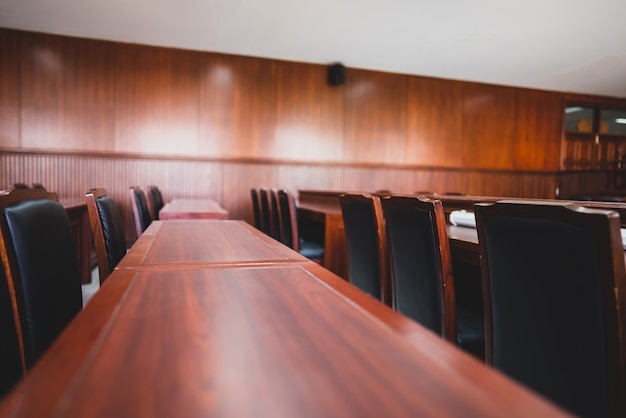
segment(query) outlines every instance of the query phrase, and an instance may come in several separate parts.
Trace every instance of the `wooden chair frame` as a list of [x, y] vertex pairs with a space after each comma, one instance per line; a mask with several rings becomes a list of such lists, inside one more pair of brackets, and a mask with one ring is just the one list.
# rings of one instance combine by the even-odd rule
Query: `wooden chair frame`
[[99, 273], [100, 284], [102, 284], [105, 280], [112, 272], [108, 258], [104, 234], [97, 204], [97, 199], [103, 196], [108, 196], [107, 190], [102, 188], [95, 188], [86, 193], [86, 203], [89, 216], [96, 254]]

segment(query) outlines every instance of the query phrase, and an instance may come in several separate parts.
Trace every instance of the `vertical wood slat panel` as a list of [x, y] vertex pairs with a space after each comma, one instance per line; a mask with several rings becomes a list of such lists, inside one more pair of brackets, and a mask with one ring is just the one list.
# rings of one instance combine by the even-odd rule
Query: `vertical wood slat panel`
[[[105, 187], [121, 208], [128, 241], [133, 242], [135, 238], [128, 188], [134, 185], [144, 188], [149, 185], [157, 185], [162, 191], [166, 201], [175, 198], [211, 198], [221, 203], [232, 219], [242, 219], [252, 223], [252, 211], [248, 191], [253, 187], [270, 187], [285, 188], [295, 192], [306, 189], [345, 191], [373, 191], [386, 188], [396, 193], [413, 193], [417, 191], [448, 192], [454, 191], [468, 194], [483, 195], [549, 198], [554, 198], [554, 173], [495, 173], [463, 170], [404, 168], [290, 164], [270, 164], [218, 161], [178, 160], [151, 158], [124, 158], [54, 154], [9, 153], [0, 151], [0, 188], [4, 188], [15, 182], [41, 182], [49, 190], [55, 192], [62, 198], [82, 198], [90, 188]], [[499, 181], [492, 181], [495, 175]]]

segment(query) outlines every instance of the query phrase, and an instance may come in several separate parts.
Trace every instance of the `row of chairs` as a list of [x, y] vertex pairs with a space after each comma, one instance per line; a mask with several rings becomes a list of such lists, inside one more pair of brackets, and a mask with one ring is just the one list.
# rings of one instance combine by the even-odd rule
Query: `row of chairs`
[[147, 228], [153, 220], [159, 220], [159, 212], [164, 205], [162, 194], [158, 187], [154, 186], [147, 186], [147, 193], [142, 190], [139, 186], [133, 186], [129, 188], [131, 205], [135, 222], [135, 226], [137, 237], [139, 237]]
[[349, 281], [361, 289], [479, 358], [484, 357], [484, 334], [481, 319], [470, 311], [456, 306], [455, 288], [444, 214], [441, 202], [406, 196], [383, 196], [376, 194], [343, 194], [340, 199], [349, 255]]
[[0, 271], [0, 331], [2, 338], [0, 345], [0, 394], [6, 393], [23, 376], [50, 345], [71, 320], [82, 308], [82, 297], [80, 273], [75, 244], [66, 212], [55, 193], [49, 193], [42, 187], [28, 188], [12, 188], [9, 192], [0, 194], [0, 253], [3, 267]]
[[[588, 209], [566, 203], [546, 204], [534, 202], [504, 201], [493, 204], [477, 204], [475, 210], [480, 250], [484, 311], [485, 362], [500, 370], [579, 416], [626, 416], [626, 273], [618, 213]], [[471, 329], [475, 326], [455, 304], [454, 281], [443, 207], [440, 201], [414, 196], [379, 196], [348, 194], [340, 197], [349, 251], [350, 281], [394, 308], [462, 347], [464, 335], [477, 336]]]
[[[119, 208], [113, 199], [104, 188], [97, 188], [89, 191], [86, 195], [86, 200], [96, 252], [100, 282], [103, 283], [126, 253], [126, 243], [121, 215]], [[141, 235], [154, 219], [158, 220], [158, 213], [164, 205], [162, 194], [157, 186], [147, 186], [147, 195], [139, 186], [131, 186], [129, 190], [131, 205], [134, 217], [137, 236]]]
[[[17, 184], [0, 194], [0, 255], [2, 262], [0, 273], [0, 360], [0, 396], [8, 392], [40, 357], [83, 306], [80, 275], [75, 243], [65, 209], [59, 202], [57, 194], [48, 192], [42, 185], [30, 186]], [[126, 253], [126, 243], [121, 216], [118, 206], [105, 189], [92, 189], [85, 195], [96, 252], [101, 284], [105, 280]], [[151, 208], [157, 213], [162, 201], [159, 189], [151, 185], [148, 189], [151, 194]], [[131, 197], [143, 193], [139, 188], [131, 188]]]
[[312, 240], [307, 240], [300, 236], [297, 217], [297, 208], [295, 198], [288, 190], [280, 189], [282, 190], [261, 188], [260, 189], [252, 188], [251, 193], [255, 227], [261, 231], [291, 248], [308, 258], [321, 264], [324, 256], [324, 249], [322, 245]]

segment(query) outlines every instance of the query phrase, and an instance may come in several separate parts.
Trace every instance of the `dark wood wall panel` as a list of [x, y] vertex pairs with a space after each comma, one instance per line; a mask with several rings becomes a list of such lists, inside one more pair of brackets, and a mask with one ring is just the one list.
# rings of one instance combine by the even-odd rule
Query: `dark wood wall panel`
[[[560, 118], [554, 117], [560, 94], [528, 92], [522, 89], [361, 70], [349, 68], [345, 86], [329, 86], [326, 82], [326, 66], [162, 48], [3, 30], [0, 35], [5, 45], [1, 83], [14, 86], [18, 76], [19, 92], [5, 91], [2, 106], [18, 105], [22, 132], [4, 139], [5, 146], [52, 150], [90, 151], [303, 161], [423, 165], [430, 167], [461, 167], [486, 169], [553, 170], [558, 164]], [[13, 120], [2, 124], [3, 131], [16, 132], [15, 118], [9, 111], [4, 117]], [[19, 40], [18, 60], [10, 59], [15, 39]]]
[[115, 48], [109, 43], [90, 40], [77, 41], [70, 38], [26, 33], [21, 37], [21, 145], [26, 148], [35, 148], [73, 150], [111, 150], [115, 131], [115, 120], [114, 116], [115, 102], [114, 76]]
[[[534, 197], [553, 197], [560, 156], [563, 94], [348, 68], [346, 85], [330, 87], [326, 82], [327, 66], [91, 40], [0, 29], [0, 151], [12, 155], [3, 160], [1, 186], [17, 181], [41, 182], [64, 194], [81, 196], [91, 187], [106, 187], [126, 203], [128, 186], [156, 184], [165, 189], [166, 197], [203, 196], [217, 198], [235, 218], [249, 218], [249, 187], [285, 187], [291, 189], [370, 190], [388, 189], [400, 193], [423, 191]], [[567, 150], [567, 155], [583, 155], [585, 150]], [[602, 152], [614, 152], [607, 146]]]
[[471, 83], [466, 83], [463, 88], [464, 93], [463, 104], [463, 142], [462, 147], [463, 159], [462, 166], [472, 168], [486, 168], [511, 169], [514, 165], [514, 150], [516, 126], [516, 89], [512, 88]]
[[374, 162], [389, 163], [404, 163], [407, 110], [407, 90], [408, 76], [351, 69], [347, 73], [344, 98], [344, 161]]
[[462, 120], [463, 114], [463, 87], [464, 83], [460, 82], [419, 77], [410, 77], [408, 83], [408, 110], [406, 150], [405, 162], [411, 164], [418, 164], [427, 166], [438, 165], [450, 167], [461, 167], [463, 162], [462, 152], [463, 130]]
[[277, 65], [277, 91], [275, 140], [273, 144], [273, 155], [278, 159], [301, 160], [341, 161], [343, 157], [343, 102], [344, 86], [331, 86], [327, 84], [327, 72], [325, 67], [317, 65], [296, 63], [280, 62]]
[[16, 32], [0, 30], [0, 128], [0, 146], [5, 147], [20, 147], [20, 141], [19, 118], [20, 110], [19, 81], [20, 66], [19, 65], [19, 38]]
[[195, 155], [198, 151], [200, 111], [200, 70], [203, 59], [201, 54], [188, 51], [130, 45], [121, 45], [116, 48], [115, 83], [116, 104], [115, 109], [116, 142], [115, 151], [161, 154]]
[[276, 62], [262, 59], [209, 54], [203, 71], [201, 125], [201, 154], [206, 155], [229, 157], [253, 157], [264, 158], [273, 157], [274, 147], [274, 132], [276, 116]]
[[545, 170], [558, 171], [560, 158], [560, 143], [555, 142], [554, 138], [560, 137], [563, 123], [563, 103], [562, 96], [558, 93], [518, 89], [517, 94], [517, 106], [516, 137], [513, 150], [514, 158], [513, 167], [517, 169]]

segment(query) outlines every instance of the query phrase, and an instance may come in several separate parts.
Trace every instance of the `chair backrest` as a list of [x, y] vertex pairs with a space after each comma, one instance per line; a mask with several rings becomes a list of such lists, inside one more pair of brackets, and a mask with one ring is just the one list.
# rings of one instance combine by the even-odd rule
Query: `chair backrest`
[[299, 250], [299, 240], [297, 218], [297, 211], [294, 196], [286, 190], [282, 189], [277, 191], [277, 196], [280, 218], [281, 242], [298, 252]]
[[145, 231], [152, 221], [152, 218], [146, 196], [142, 189], [137, 186], [129, 187], [131, 206], [132, 206], [136, 232], [138, 237]]
[[340, 202], [345, 231], [348, 250], [349, 268], [349, 280], [352, 284], [387, 304], [391, 305], [390, 273], [388, 260], [387, 241], [381, 205], [379, 197], [369, 194], [342, 194], [340, 198]]
[[13, 311], [12, 303], [9, 288], [4, 269], [0, 267], [0, 334], [2, 337], [0, 340], [0, 398], [10, 391], [11, 388], [20, 380], [24, 373], [21, 351], [21, 345], [17, 335], [16, 322], [17, 318]]
[[66, 212], [54, 193], [49, 193], [44, 189], [17, 189], [6, 195], [0, 196], [0, 252], [12, 300], [12, 306], [19, 319], [16, 323], [18, 337], [22, 344], [25, 369], [33, 364], [48, 347], [82, 307], [81, 283], [76, 248]]
[[268, 190], [268, 206], [270, 210], [271, 221], [271, 225], [270, 236], [275, 239], [281, 241], [281, 234], [280, 211], [277, 195], [277, 189], [273, 188]]
[[503, 202], [492, 204], [476, 204], [475, 211], [480, 247], [485, 313], [486, 362], [581, 417], [626, 416], [625, 369], [626, 275], [618, 214], [610, 211], [587, 209], [571, 203]]
[[159, 220], [159, 211], [164, 207], [164, 201], [160, 189], [156, 186], [152, 185], [147, 187], [147, 194], [152, 214], [152, 219]]
[[260, 229], [258, 230], [263, 230], [261, 216], [261, 211], [259, 199], [259, 191], [255, 188], [251, 188], [250, 191], [251, 199], [253, 210], [254, 224], [255, 228]]
[[121, 215], [118, 207], [112, 197], [108, 195], [106, 189], [100, 188], [95, 188], [86, 193], [86, 201], [96, 253], [99, 273], [100, 283], [103, 283], [126, 253], [126, 243]]
[[262, 232], [263, 232], [271, 237], [272, 231], [272, 217], [271, 212], [269, 191], [262, 187], [259, 191], [259, 198], [261, 210], [261, 215], [262, 219], [261, 223], [262, 227]]
[[415, 196], [392, 196], [381, 199], [386, 226], [392, 275], [393, 302], [396, 310], [413, 319], [447, 339], [456, 343], [455, 298], [455, 291], [445, 217], [441, 201]]

